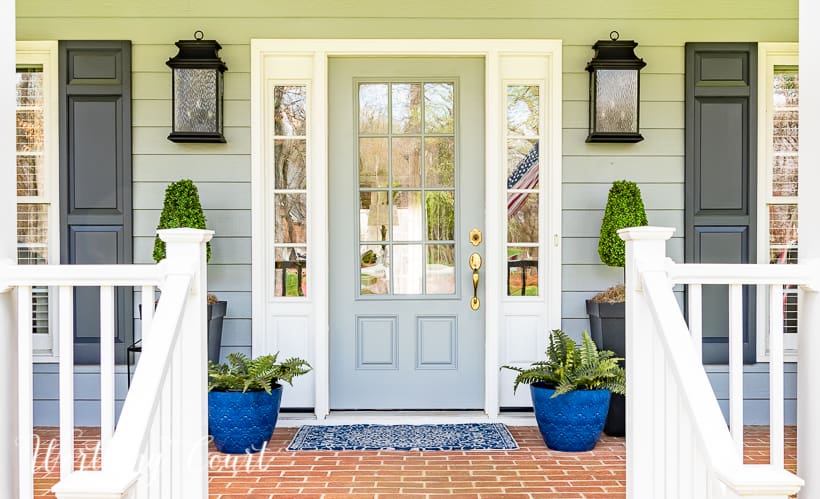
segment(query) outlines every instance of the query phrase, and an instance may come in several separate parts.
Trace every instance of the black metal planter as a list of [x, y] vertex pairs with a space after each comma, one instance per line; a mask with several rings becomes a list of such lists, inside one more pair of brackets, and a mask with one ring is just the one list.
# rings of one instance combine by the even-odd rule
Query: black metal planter
[[[625, 358], [625, 303], [600, 303], [590, 300], [586, 300], [586, 306], [590, 322], [590, 335], [598, 348], [613, 351], [617, 357]], [[625, 436], [625, 396], [618, 394], [612, 394], [608, 416], [603, 431], [610, 436]], [[624, 367], [624, 361], [620, 361], [621, 366]]]

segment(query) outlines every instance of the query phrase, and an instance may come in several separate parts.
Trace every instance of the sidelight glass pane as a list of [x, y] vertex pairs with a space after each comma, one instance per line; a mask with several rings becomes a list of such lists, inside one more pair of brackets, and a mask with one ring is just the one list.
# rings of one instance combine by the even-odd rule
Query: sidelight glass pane
[[798, 208], [796, 204], [786, 204], [782, 205], [769, 205], [769, 235], [770, 263], [776, 264], [791, 263], [797, 263], [798, 253]]
[[362, 134], [385, 134], [388, 130], [388, 85], [385, 83], [378, 83], [374, 84], [359, 84], [359, 132]]
[[516, 85], [507, 87], [507, 126], [508, 134], [514, 136], [537, 136], [539, 132], [539, 86]]
[[507, 145], [507, 189], [534, 189], [538, 187], [539, 181], [539, 145], [537, 140], [509, 139]]
[[393, 294], [422, 294], [423, 258], [423, 245], [393, 245], [393, 252], [392, 265], [394, 285], [395, 289]]
[[18, 108], [29, 107], [44, 107], [44, 93], [43, 82], [44, 74], [42, 65], [27, 65], [25, 66], [17, 66], [16, 71], [16, 102]]
[[390, 293], [389, 276], [390, 271], [389, 264], [389, 251], [390, 247], [386, 245], [362, 245], [359, 252], [360, 268], [360, 291], [362, 295], [385, 295]]
[[360, 233], [359, 237], [360, 241], [387, 241], [389, 233], [388, 230], [390, 225], [389, 208], [389, 196], [387, 191], [371, 191], [367, 192], [360, 192], [359, 198], [360, 202], [360, 221], [359, 225]]
[[392, 182], [394, 187], [421, 187], [421, 138], [392, 138], [392, 171], [393, 177]]
[[537, 243], [539, 235], [538, 193], [510, 193], [508, 196], [508, 222], [507, 226], [508, 230], [507, 239], [509, 243]]
[[306, 243], [306, 221], [307, 215], [306, 194], [303, 193], [299, 194], [274, 194], [275, 212], [275, 237], [274, 242], [279, 243]]
[[442, 133], [446, 134], [453, 133], [454, 129], [454, 87], [453, 83], [424, 83], [424, 89], [425, 119], [425, 133]]
[[435, 137], [433, 138], [426, 138], [424, 142], [425, 150], [424, 154], [425, 178], [425, 185], [428, 187], [453, 187], [455, 184], [455, 172], [454, 168], [455, 160], [455, 146], [453, 137]]
[[597, 79], [596, 86], [596, 132], [637, 132], [638, 117], [637, 113], [638, 105], [638, 70], [596, 70]]
[[305, 139], [274, 140], [275, 185], [275, 189], [306, 189], [306, 143]]
[[394, 83], [392, 86], [392, 131], [396, 134], [417, 133], [421, 132], [421, 85], [416, 83]]
[[455, 246], [451, 244], [439, 244], [437, 245], [428, 245], [427, 250], [426, 273], [426, 294], [455, 294]]
[[18, 109], [16, 113], [16, 143], [18, 152], [27, 152], [42, 151], [44, 142], [44, 118], [42, 109], [26, 109], [22, 110]]
[[393, 194], [393, 224], [392, 228], [393, 240], [398, 241], [420, 241], [422, 238], [423, 217], [422, 204], [422, 196], [420, 191], [400, 191]]
[[303, 246], [298, 247], [290, 247], [286, 248], [280, 247], [275, 249], [275, 296], [284, 296], [288, 297], [299, 296], [307, 296], [307, 248]]
[[17, 161], [16, 182], [17, 196], [29, 196], [34, 197], [46, 195], [45, 190], [44, 173], [42, 161], [44, 157], [40, 154], [33, 154], [31, 155], [17, 155]]
[[360, 187], [388, 187], [389, 179], [388, 144], [388, 138], [359, 138], [359, 183]]
[[430, 240], [454, 240], [455, 218], [455, 200], [453, 191], [437, 191], [431, 192], [427, 191], [426, 196], [427, 224], [427, 238]]
[[538, 283], [538, 247], [507, 247], [507, 296], [539, 296]]
[[274, 133], [278, 136], [306, 136], [306, 87], [302, 85], [296, 86], [280, 86], [278, 85], [274, 87]]
[[771, 191], [773, 196], [777, 197], [798, 196], [798, 160], [799, 144], [798, 140], [799, 124], [799, 88], [798, 73], [796, 68], [783, 69], [776, 66], [773, 77], [772, 143], [773, 148], [772, 181]]

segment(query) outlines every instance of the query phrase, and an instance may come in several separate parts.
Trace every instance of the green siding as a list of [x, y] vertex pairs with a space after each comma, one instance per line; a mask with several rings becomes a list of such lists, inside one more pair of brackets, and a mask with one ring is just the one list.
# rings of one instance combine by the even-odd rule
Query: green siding
[[[598, 228], [611, 181], [623, 178], [637, 181], [643, 192], [650, 223], [678, 228], [668, 251], [677, 260], [683, 260], [684, 43], [692, 41], [796, 42], [798, 1], [755, 0], [660, 2], [655, 0], [571, 2], [469, 0], [398, 2], [379, 0], [308, 0], [300, 2], [243, 2], [239, 4], [214, 0], [73, 1], [51, 0], [17, 1], [17, 35], [19, 40], [130, 39], [133, 43], [133, 114], [135, 261], [149, 262], [152, 232], [159, 214], [163, 189], [169, 181], [190, 176], [200, 187], [209, 224], [216, 231], [209, 280], [211, 290], [230, 299], [224, 342], [227, 349], [249, 349], [250, 333], [250, 40], [254, 38], [531, 38], [561, 39], [563, 43], [563, 308], [564, 326], [575, 335], [588, 326], [582, 300], [622, 278], [622, 272], [599, 264], [596, 254]], [[176, 53], [175, 40], [191, 38], [197, 28], [223, 45], [222, 56], [230, 70], [225, 74], [225, 117], [227, 144], [173, 144], [165, 139], [170, 130], [170, 72], [164, 62]], [[648, 63], [642, 74], [641, 126], [646, 140], [637, 144], [586, 144], [588, 81], [585, 64], [593, 56], [591, 45], [617, 29], [623, 38], [639, 41], [636, 53]]]

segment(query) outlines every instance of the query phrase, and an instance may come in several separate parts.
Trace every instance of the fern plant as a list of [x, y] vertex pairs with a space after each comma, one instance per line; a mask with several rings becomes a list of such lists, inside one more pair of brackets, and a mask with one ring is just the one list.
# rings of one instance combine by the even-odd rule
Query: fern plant
[[587, 332], [582, 332], [582, 341], [580, 346], [560, 329], [550, 332], [549, 345], [546, 352], [547, 360], [534, 362], [528, 369], [506, 365], [502, 367], [518, 372], [514, 385], [514, 391], [522, 384], [541, 384], [556, 390], [552, 397], [575, 390], [589, 390], [606, 389], [614, 393], [625, 394], [625, 371], [618, 364], [621, 358], [616, 357], [612, 351], [608, 350], [599, 351]]
[[276, 354], [260, 356], [250, 360], [244, 353], [232, 353], [227, 356], [227, 363], [218, 364], [213, 362], [209, 362], [209, 378], [208, 389], [219, 391], [251, 391], [264, 390], [270, 395], [273, 388], [278, 387], [280, 380], [292, 385], [293, 378], [307, 373], [311, 370], [310, 364], [305, 360], [298, 358], [290, 358], [277, 364], [278, 351]]

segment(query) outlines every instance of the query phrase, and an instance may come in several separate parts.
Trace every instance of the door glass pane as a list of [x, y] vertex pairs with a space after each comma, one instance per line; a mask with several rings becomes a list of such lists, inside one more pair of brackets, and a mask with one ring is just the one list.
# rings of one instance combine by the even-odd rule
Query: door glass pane
[[371, 191], [360, 193], [360, 241], [388, 241], [388, 229], [390, 224], [389, 213], [389, 204], [388, 191]]
[[306, 116], [305, 111], [306, 88], [303, 84], [299, 86], [274, 86], [274, 132], [276, 136], [306, 136]]
[[522, 136], [527, 137], [538, 136], [539, 128], [539, 86], [529, 86], [517, 85], [507, 87], [507, 124], [508, 134], [514, 136]]
[[454, 168], [455, 160], [455, 156], [454, 137], [435, 137], [433, 138], [426, 138], [424, 142], [425, 153], [424, 157], [425, 165], [425, 185], [428, 187], [453, 187], [455, 184], [455, 172]]
[[275, 189], [297, 189], [302, 190], [306, 189], [306, 143], [304, 139], [291, 139], [287, 140], [275, 140], [274, 145], [275, 179]]
[[385, 83], [377, 84], [360, 84], [359, 89], [359, 132], [362, 134], [382, 134], [387, 133], [388, 115], [388, 85]]
[[392, 141], [392, 161], [393, 185], [397, 187], [417, 187], [421, 186], [421, 138], [394, 138]]
[[422, 277], [423, 271], [422, 262], [423, 254], [421, 245], [394, 245], [392, 266], [393, 270], [393, 278], [395, 289], [394, 294], [422, 294]]
[[454, 85], [451, 83], [425, 83], [424, 88], [425, 118], [425, 132], [437, 134], [441, 133], [446, 134], [453, 133], [454, 129]]
[[389, 262], [389, 246], [385, 245], [362, 245], [359, 252], [360, 258], [360, 293], [363, 295], [385, 295], [390, 293]]
[[507, 292], [508, 296], [538, 296], [538, 247], [522, 247], [510, 246], [507, 250], [507, 274]]
[[387, 187], [389, 181], [388, 138], [361, 138], [359, 141], [359, 183], [360, 187]]
[[427, 214], [427, 236], [429, 240], [453, 240], [455, 227], [455, 206], [454, 193], [451, 191], [434, 191], [432, 192], [427, 192], [426, 204]]
[[421, 128], [421, 84], [412, 83], [394, 83], [392, 86], [392, 125], [393, 133], [399, 134], [408, 133], [419, 133]]
[[306, 243], [306, 194], [275, 194], [274, 198], [275, 206], [275, 237], [274, 241], [277, 243]]
[[420, 241], [422, 238], [423, 215], [421, 203], [421, 191], [400, 191], [394, 193], [393, 230], [393, 240], [398, 241]]
[[455, 294], [455, 246], [452, 244], [439, 244], [437, 245], [428, 245], [427, 250], [426, 273], [426, 294]]

